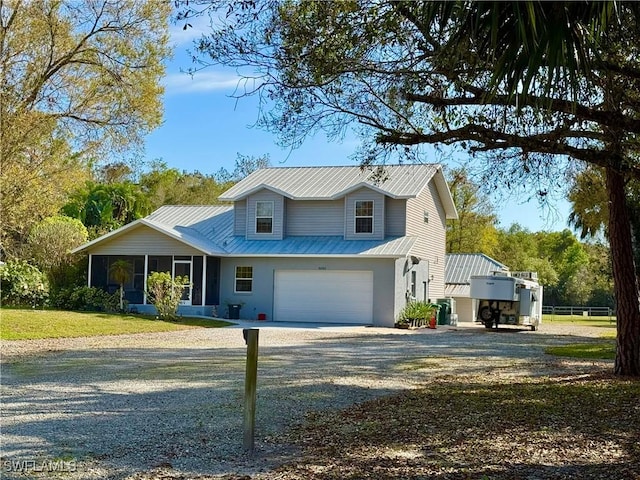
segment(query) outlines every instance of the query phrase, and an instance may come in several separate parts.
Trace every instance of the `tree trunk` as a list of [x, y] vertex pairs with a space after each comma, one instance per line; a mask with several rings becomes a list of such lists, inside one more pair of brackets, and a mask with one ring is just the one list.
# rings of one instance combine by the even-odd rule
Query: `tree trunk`
[[609, 166], [606, 170], [606, 185], [609, 197], [609, 238], [611, 253], [617, 316], [617, 348], [614, 371], [615, 375], [633, 376], [640, 377], [640, 293], [635, 273], [630, 220], [626, 201], [624, 176], [613, 168]]

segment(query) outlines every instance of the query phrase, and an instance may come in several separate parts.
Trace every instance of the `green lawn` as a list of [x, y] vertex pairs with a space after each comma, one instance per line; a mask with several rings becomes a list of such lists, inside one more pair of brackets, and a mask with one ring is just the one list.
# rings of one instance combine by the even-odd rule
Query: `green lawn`
[[19, 340], [53, 338], [62, 338], [127, 334], [172, 331], [196, 328], [212, 328], [228, 326], [230, 323], [218, 320], [198, 318], [184, 318], [176, 322], [157, 320], [149, 316], [117, 314], [109, 314], [89, 312], [76, 312], [52, 310], [41, 310], [2, 308], [0, 312], [0, 340]]
[[611, 360], [615, 359], [616, 349], [616, 344], [614, 340], [605, 340], [595, 343], [579, 343], [545, 348], [546, 353], [558, 356], [567, 357], [587, 359], [607, 359]]
[[602, 328], [601, 341], [588, 343], [577, 343], [554, 347], [548, 347], [545, 351], [546, 353], [558, 356], [588, 359], [615, 359], [616, 345], [614, 340], [616, 336], [616, 318], [607, 316], [597, 317], [587, 317], [575, 315], [543, 315], [543, 324], [569, 324], [578, 327], [575, 333], [579, 334], [579, 327], [583, 326], [588, 327], [597, 327]]

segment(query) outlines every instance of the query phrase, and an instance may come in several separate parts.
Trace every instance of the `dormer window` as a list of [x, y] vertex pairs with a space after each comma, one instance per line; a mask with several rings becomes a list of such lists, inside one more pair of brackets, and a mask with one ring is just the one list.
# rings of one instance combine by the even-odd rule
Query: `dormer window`
[[355, 201], [355, 233], [373, 233], [373, 215], [374, 201]]
[[269, 234], [273, 233], [273, 225], [274, 205], [274, 201], [256, 201], [256, 233], [262, 233]]

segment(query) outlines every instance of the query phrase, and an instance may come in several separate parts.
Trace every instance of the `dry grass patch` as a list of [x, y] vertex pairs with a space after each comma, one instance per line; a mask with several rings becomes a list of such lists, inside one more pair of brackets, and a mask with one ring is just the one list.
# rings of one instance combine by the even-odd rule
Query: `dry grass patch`
[[322, 412], [311, 416], [307, 425], [296, 432], [291, 440], [303, 447], [304, 457], [297, 463], [279, 469], [277, 479], [391, 479], [414, 478], [463, 479], [561, 479], [568, 478], [595, 479], [640, 479], [640, 382], [604, 375], [552, 378], [537, 378], [499, 381], [488, 376], [438, 378], [422, 389], [364, 403], [339, 412]]

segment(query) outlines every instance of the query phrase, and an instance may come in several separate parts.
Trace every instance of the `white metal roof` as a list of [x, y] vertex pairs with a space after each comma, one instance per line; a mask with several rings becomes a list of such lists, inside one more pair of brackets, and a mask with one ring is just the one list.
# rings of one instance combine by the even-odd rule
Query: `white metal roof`
[[[313, 167], [278, 167], [261, 169], [254, 172], [221, 195], [220, 200], [238, 200], [260, 189], [266, 188], [277, 192], [291, 199], [304, 200], [335, 199], [363, 186], [374, 189], [394, 198], [412, 198], [418, 195], [441, 166], [433, 164], [417, 164], [415, 165], [394, 165], [384, 166], [383, 172], [376, 169], [371, 170], [357, 166]], [[377, 179], [376, 172], [380, 174]]]
[[109, 239], [113, 239], [143, 225], [147, 226], [185, 243], [209, 255], [224, 256], [356, 256], [401, 257], [409, 254], [415, 242], [415, 237], [394, 237], [381, 240], [346, 240], [341, 236], [289, 237], [279, 241], [247, 240], [242, 236], [233, 235], [233, 207], [227, 206], [163, 206], [145, 218], [131, 223], [77, 248], [74, 253], [89, 249], [94, 245]]
[[[142, 225], [152, 228], [210, 255], [231, 256], [263, 255], [374, 256], [398, 257], [410, 254], [415, 241], [415, 237], [398, 237], [379, 240], [346, 240], [342, 237], [288, 237], [279, 241], [252, 241], [240, 236], [233, 236], [233, 206], [197, 206], [179, 205], [161, 207], [147, 217], [133, 222], [75, 249], [74, 252], [84, 251], [96, 244], [114, 238]], [[433, 180], [448, 220], [457, 218], [456, 209], [440, 165], [436, 164], [413, 164], [409, 165], [391, 165], [372, 169], [362, 169], [357, 166], [333, 167], [277, 167], [257, 170], [231, 188], [218, 198], [224, 201], [233, 201], [241, 199], [260, 189], [268, 189], [292, 199], [303, 200], [337, 199], [359, 188], [370, 188], [392, 198], [407, 199], [416, 197]]]
[[397, 258], [407, 256], [411, 251], [416, 239], [415, 237], [401, 237], [387, 238], [383, 240], [346, 240], [341, 236], [293, 237], [287, 237], [279, 241], [247, 240], [243, 237], [236, 236], [231, 238], [224, 245], [228, 252], [229, 256], [320, 256], [324, 257], [337, 256], [368, 256]]
[[276, 167], [257, 170], [222, 194], [219, 199], [223, 201], [235, 201], [240, 200], [262, 189], [270, 190], [291, 199], [300, 200], [328, 200], [341, 198], [353, 191], [365, 187], [377, 191], [392, 198], [401, 199], [415, 198], [433, 180], [437, 189], [447, 219], [457, 219], [457, 213], [453, 199], [443, 174], [441, 164], [411, 164], [409, 165], [388, 165], [368, 169], [357, 166], [315, 167]]
[[[233, 207], [189, 206], [163, 206], [145, 218], [137, 220], [104, 235], [74, 249], [71, 253], [75, 253], [87, 250], [99, 243], [116, 238], [141, 226], [146, 226], [184, 243], [209, 255], [221, 255], [226, 253], [205, 233], [210, 222], [219, 223], [227, 224], [225, 228], [230, 228]], [[209, 228], [209, 233], [213, 230]]]

